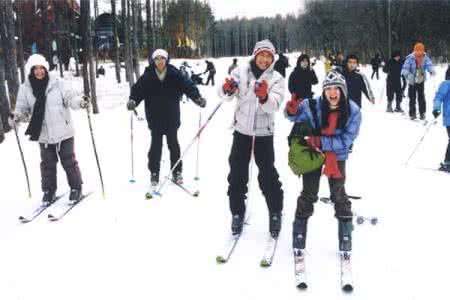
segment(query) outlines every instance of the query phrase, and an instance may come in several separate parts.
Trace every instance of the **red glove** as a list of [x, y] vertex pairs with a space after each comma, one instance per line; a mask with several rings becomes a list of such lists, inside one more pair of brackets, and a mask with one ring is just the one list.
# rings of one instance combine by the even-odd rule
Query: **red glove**
[[262, 80], [262, 82], [258, 83], [257, 81], [255, 84], [255, 93], [256, 95], [259, 99], [260, 104], [264, 104], [267, 101], [268, 97], [268, 93], [267, 88], [268, 90], [268, 85], [266, 80]]
[[225, 82], [223, 85], [223, 92], [228, 95], [231, 95], [235, 93], [238, 88], [238, 83], [233, 79], [235, 78], [227, 78], [226, 77]]
[[305, 139], [309, 147], [316, 150], [316, 149], [320, 149], [321, 145], [321, 143], [320, 136], [310, 136]]
[[298, 99], [296, 93], [292, 94], [291, 100], [287, 102], [286, 107], [286, 108], [288, 115], [295, 115], [297, 112], [298, 108], [301, 103], [303, 99]]

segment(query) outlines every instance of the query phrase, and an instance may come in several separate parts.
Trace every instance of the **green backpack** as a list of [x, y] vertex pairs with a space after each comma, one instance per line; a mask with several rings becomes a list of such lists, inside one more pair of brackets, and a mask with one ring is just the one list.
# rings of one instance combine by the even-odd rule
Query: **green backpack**
[[[297, 123], [293, 127], [288, 139], [289, 143], [288, 164], [294, 174], [300, 176], [303, 174], [308, 173], [321, 168], [324, 162], [324, 158], [323, 154], [318, 152], [307, 145], [303, 137], [314, 135], [314, 129], [306, 120], [305, 122]], [[316, 110], [315, 109], [315, 103], [310, 99], [310, 108], [316, 123], [318, 123]]]

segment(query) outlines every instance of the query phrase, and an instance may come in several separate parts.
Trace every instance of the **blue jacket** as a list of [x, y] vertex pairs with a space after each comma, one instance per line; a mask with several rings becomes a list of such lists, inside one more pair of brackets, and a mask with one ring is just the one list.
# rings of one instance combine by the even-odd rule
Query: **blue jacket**
[[[406, 79], [409, 85], [414, 85], [415, 81], [416, 71], [417, 67], [414, 53], [410, 53], [405, 59], [405, 61], [402, 68], [401, 75], [405, 76]], [[424, 82], [427, 78], [427, 72], [432, 73], [434, 73], [434, 71], [431, 59], [425, 54], [422, 64], [424, 75]]]
[[[320, 136], [321, 142], [321, 150], [325, 152], [330, 151], [336, 153], [338, 162], [348, 159], [349, 149], [358, 135], [361, 123], [361, 115], [360, 108], [352, 101], [350, 101], [350, 116], [344, 129], [336, 128], [336, 134], [332, 136]], [[299, 122], [308, 121], [313, 128], [315, 127], [311, 110], [309, 104], [310, 99], [305, 99], [299, 107], [296, 115], [292, 116], [287, 115], [288, 119], [293, 122]], [[317, 97], [316, 102], [317, 118], [319, 122], [319, 126], [321, 126], [321, 107], [322, 97]]]
[[[433, 109], [435, 110], [442, 111], [443, 113], [443, 123], [446, 127], [450, 126], [450, 80], [446, 80], [441, 83], [437, 92], [436, 93], [434, 100], [434, 104]], [[441, 108], [442, 105], [442, 110]]]

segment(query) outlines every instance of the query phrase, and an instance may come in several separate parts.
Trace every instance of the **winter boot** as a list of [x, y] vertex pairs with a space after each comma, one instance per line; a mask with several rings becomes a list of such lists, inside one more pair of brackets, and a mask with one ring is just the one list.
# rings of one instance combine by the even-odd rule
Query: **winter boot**
[[157, 186], [158, 186], [159, 182], [159, 174], [155, 172], [153, 173], [151, 173], [151, 187], [153, 187], [153, 188]]
[[425, 117], [425, 113], [421, 113], [420, 116], [420, 120], [425, 120], [426, 116]]
[[79, 189], [71, 189], [70, 195], [69, 197], [69, 201], [73, 203], [75, 203], [81, 200], [82, 195], [82, 191], [80, 187]]
[[269, 226], [269, 231], [272, 237], [277, 239], [281, 230], [282, 222], [282, 217], [281, 213], [270, 213]]
[[181, 171], [174, 171], [172, 175], [173, 175], [172, 179], [175, 183], [179, 184], [183, 184], [183, 180], [182, 173]]
[[237, 235], [242, 233], [244, 222], [244, 215], [240, 215], [236, 214], [238, 215], [233, 215], [232, 220], [231, 228], [232, 232], [233, 235]]
[[352, 235], [353, 227], [352, 220], [346, 220], [338, 219], [338, 228], [339, 246], [339, 250], [342, 251], [351, 251], [352, 249]]
[[299, 249], [303, 250], [305, 248], [307, 229], [307, 223], [308, 219], [306, 218], [300, 218], [296, 217], [293, 224], [293, 248], [295, 249]]
[[386, 112], [391, 113], [393, 112], [392, 106], [392, 102], [389, 102], [387, 106], [387, 108]]
[[47, 190], [48, 191], [44, 191], [43, 197], [42, 199], [42, 203], [45, 205], [49, 205], [53, 203], [56, 200], [55, 191]]
[[394, 111], [395, 112], [403, 113], [404, 111], [402, 109], [400, 104], [398, 103], [397, 102], [396, 107]]
[[416, 118], [416, 115], [414, 114], [415, 115], [410, 115], [410, 119], [413, 120], [417, 119]]
[[439, 171], [450, 172], [450, 161], [446, 162], [448, 161], [444, 161], [444, 162], [440, 164]]

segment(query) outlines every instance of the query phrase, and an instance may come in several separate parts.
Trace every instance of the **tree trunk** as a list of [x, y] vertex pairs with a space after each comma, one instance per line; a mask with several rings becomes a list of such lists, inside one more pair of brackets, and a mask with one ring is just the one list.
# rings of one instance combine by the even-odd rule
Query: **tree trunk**
[[43, 32], [43, 54], [49, 63], [51, 70], [53, 67], [53, 63], [51, 49], [51, 43], [49, 34], [50, 28], [49, 29], [48, 14], [48, 0], [41, 0], [41, 4], [42, 18], [41, 17]]
[[2, 50], [6, 49], [5, 45], [6, 39], [6, 31], [4, 13], [4, 2], [0, 2], [0, 116], [1, 120], [0, 121], [1, 130], [3, 134], [9, 131], [10, 129], [8, 122], [8, 116], [10, 112], [10, 108], [6, 90], [5, 81], [6, 83], [5, 76], [5, 52]]
[[16, 99], [18, 91], [19, 86], [19, 82], [17, 68], [17, 53], [15, 39], [15, 26], [13, 8], [11, 0], [5, 0], [5, 6], [4, 15], [7, 32], [6, 47], [5, 46], [6, 54], [6, 64], [8, 67], [9, 76], [8, 77], [8, 88], [9, 96], [11, 107], [14, 110], [16, 103]]
[[133, 66], [136, 80], [138, 79], [140, 75], [139, 56], [139, 48], [140, 50], [138, 39], [138, 15], [139, 15], [137, 2], [136, 0], [132, 0], [132, 15], [133, 39], [132, 37], [133, 44], [132, 42], [133, 48]]
[[128, 60], [129, 55], [128, 52], [128, 41], [129, 29], [127, 17], [127, 4], [128, 0], [122, 0], [121, 3], [121, 9], [122, 7], [121, 15], [123, 34], [123, 46], [125, 70], [126, 75], [125, 73], [126, 82], [130, 80], [130, 70]]
[[147, 21], [146, 19], [147, 24], [146, 28], [147, 38], [147, 45], [148, 57], [150, 57], [150, 56], [153, 51], [153, 31], [151, 9], [151, 2], [150, 0], [146, 0], [146, 15]]
[[21, 78], [21, 82], [22, 84], [25, 80], [24, 60], [23, 41], [23, 1], [21, 0], [16, 0], [16, 6], [17, 26], [18, 40], [17, 44], [18, 58], [18, 63], [20, 70]]
[[[134, 84], [135, 80], [134, 79], [134, 69], [133, 60], [132, 41], [132, 32], [128, 33], [130, 34], [127, 33], [127, 51], [128, 55], [127, 60], [127, 65], [129, 69], [129, 81], [130, 87]], [[132, 21], [131, 0], [127, 0], [127, 27], [125, 28], [129, 28], [132, 27]]]
[[[93, 38], [93, 55], [95, 59], [95, 77], [99, 79], [99, 75], [97, 71], [98, 69], [98, 52], [96, 40], [95, 35], [96, 34], [92, 35], [92, 29], [94, 26], [91, 23], [90, 32], [91, 30], [91, 35]], [[97, 20], [99, 12], [98, 5], [98, 0], [94, 0], [94, 20]], [[95, 28], [94, 28], [94, 32], [95, 32]]]
[[116, 0], [111, 0], [112, 21], [113, 37], [113, 51], [115, 59], [115, 65], [116, 79], [118, 83], [121, 83], [120, 71], [121, 71], [120, 67], [120, 62], [119, 45], [118, 47], [119, 40], [117, 31], [116, 16]]
[[56, 32], [57, 50], [57, 54], [59, 67], [60, 75], [61, 78], [64, 78], [63, 69], [62, 48], [62, 38], [64, 30], [62, 24], [63, 10], [61, 6], [55, 3], [53, 7], [53, 9], [55, 13], [56, 23], [56, 27], [57, 31]]

